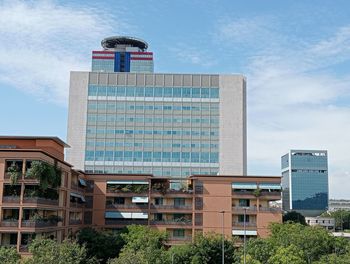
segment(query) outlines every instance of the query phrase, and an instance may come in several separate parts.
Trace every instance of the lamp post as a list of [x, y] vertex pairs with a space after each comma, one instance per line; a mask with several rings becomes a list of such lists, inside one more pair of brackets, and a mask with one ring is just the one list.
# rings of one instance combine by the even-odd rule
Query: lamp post
[[225, 263], [224, 256], [225, 251], [224, 246], [224, 215], [225, 211], [220, 211], [221, 214], [222, 212], [222, 264], [224, 264]]
[[244, 264], [246, 264], [246, 215], [247, 209], [245, 206], [244, 211], [244, 243], [243, 247], [244, 257], [243, 255], [244, 259]]

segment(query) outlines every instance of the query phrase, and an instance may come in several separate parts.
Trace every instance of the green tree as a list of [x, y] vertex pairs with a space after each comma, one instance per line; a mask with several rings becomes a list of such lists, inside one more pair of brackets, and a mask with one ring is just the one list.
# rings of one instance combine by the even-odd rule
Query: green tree
[[274, 247], [271, 242], [267, 239], [257, 238], [255, 239], [249, 239], [247, 243], [247, 254], [251, 256], [254, 259], [262, 263], [267, 263], [268, 260], [274, 252]]
[[306, 264], [304, 253], [297, 247], [293, 245], [291, 245], [287, 247], [282, 247], [278, 248], [275, 254], [269, 258], [268, 263], [269, 264], [292, 264], [290, 263], [297, 264]]
[[[204, 235], [197, 235], [193, 243], [180, 246], [175, 246], [170, 249], [168, 253], [168, 258], [173, 256], [175, 263], [192, 264], [212, 264], [221, 263], [222, 257], [222, 236], [218, 234], [208, 234]], [[224, 243], [225, 253], [225, 263], [232, 263], [239, 260], [239, 255], [235, 253], [234, 240], [230, 239], [225, 239]]]
[[303, 225], [306, 225], [305, 217], [301, 214], [295, 211], [290, 211], [292, 212], [287, 212], [287, 213], [283, 215], [283, 222], [288, 222], [290, 221], [295, 223], [299, 223]]
[[122, 260], [126, 260], [131, 256], [135, 256], [134, 261], [144, 261], [141, 263], [157, 264], [161, 264], [166, 263], [166, 253], [164, 244], [167, 239], [167, 233], [163, 232], [143, 226], [137, 225], [131, 225], [127, 227], [128, 232], [120, 235], [124, 240], [126, 244], [121, 251], [118, 258], [111, 261], [111, 263], [123, 263]]
[[0, 247], [0, 263], [14, 264], [18, 264], [20, 260], [20, 256], [17, 252], [16, 248], [14, 247]]
[[87, 257], [95, 257], [102, 263], [106, 263], [108, 259], [114, 258], [118, 256], [125, 243], [124, 239], [121, 237], [121, 233], [125, 233], [127, 231], [122, 231], [117, 233], [109, 231], [97, 231], [92, 228], [84, 228], [78, 232], [77, 241], [80, 245], [84, 245], [87, 251]]
[[87, 258], [86, 249], [75, 242], [65, 241], [58, 243], [50, 239], [35, 239], [29, 246], [29, 252], [32, 253], [32, 257], [25, 260], [25, 264], [35, 264], [39, 263], [44, 264], [90, 264], [97, 263], [96, 260]]
[[331, 217], [335, 219], [335, 228], [338, 230], [345, 230], [350, 229], [350, 210], [335, 210], [337, 211], [327, 212], [323, 213], [322, 216], [329, 217]]

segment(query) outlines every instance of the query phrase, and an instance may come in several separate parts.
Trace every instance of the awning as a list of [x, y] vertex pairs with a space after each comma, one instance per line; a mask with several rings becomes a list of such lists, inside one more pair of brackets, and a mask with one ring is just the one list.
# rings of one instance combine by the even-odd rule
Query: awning
[[72, 192], [69, 194], [72, 196], [80, 199], [84, 202], [86, 202], [86, 201], [83, 195]]
[[241, 230], [232, 230], [232, 235], [236, 235], [243, 236], [244, 234], [244, 233], [248, 236], [257, 236], [257, 231], [255, 230], [245, 230], [247, 231]]
[[148, 214], [146, 213], [142, 213], [120, 212], [116, 212], [109, 211], [105, 212], [105, 218], [112, 219], [148, 219]]
[[272, 184], [259, 184], [259, 188], [262, 189], [278, 190], [281, 190], [281, 186], [280, 184], [276, 184], [270, 183]]
[[86, 181], [83, 179], [79, 178], [79, 182], [81, 185], [86, 187], [87, 185]]
[[236, 182], [232, 183], [232, 188], [237, 189], [257, 189], [257, 184], [255, 183], [247, 183]]
[[142, 184], [147, 185], [150, 183], [147, 181], [131, 181], [123, 180], [120, 180], [116, 181], [107, 181], [107, 184], [126, 184], [124, 185], [129, 184], [137, 184], [141, 185]]
[[132, 203], [148, 203], [148, 197], [132, 197]]

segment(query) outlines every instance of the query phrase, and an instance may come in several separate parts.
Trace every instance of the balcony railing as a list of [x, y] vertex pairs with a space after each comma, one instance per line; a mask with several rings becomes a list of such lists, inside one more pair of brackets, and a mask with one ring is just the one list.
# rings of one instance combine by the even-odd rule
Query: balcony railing
[[2, 228], [3, 227], [18, 227], [18, 220], [10, 219], [5, 219], [7, 220], [2, 220], [0, 223]]
[[255, 206], [246, 207], [240, 206], [236, 206], [232, 207], [233, 212], [245, 212], [243, 211], [250, 212], [255, 212], [257, 211], [257, 207]]
[[3, 203], [19, 203], [20, 201], [20, 197], [18, 196], [4, 196], [2, 199]]
[[153, 220], [151, 221], [151, 225], [177, 225], [192, 226], [192, 222], [193, 221], [185, 219], [187, 220]]
[[29, 250], [28, 249], [28, 245], [20, 245], [19, 251], [22, 252], [28, 252]]
[[85, 189], [77, 184], [73, 183], [71, 183], [71, 189], [74, 190], [81, 192], [84, 192]]
[[106, 219], [105, 221], [105, 225], [136, 225], [146, 225], [148, 224], [148, 220], [116, 220]]
[[106, 204], [106, 208], [111, 209], [148, 209], [148, 204], [138, 204], [134, 203], [136, 204]]
[[24, 203], [33, 203], [49, 205], [58, 205], [59, 203], [59, 201], [57, 200], [53, 200], [40, 197], [24, 197], [23, 202]]
[[259, 211], [264, 212], [280, 213], [282, 212], [282, 208], [272, 207], [261, 207], [260, 206]]
[[70, 207], [75, 208], [83, 208], [85, 204], [83, 203], [74, 202], [70, 202]]
[[169, 237], [168, 240], [168, 244], [180, 244], [188, 242], [191, 242], [192, 241], [192, 237], [190, 236], [186, 236], [182, 237]]
[[192, 205], [158, 205], [152, 204], [151, 207], [153, 209], [161, 209], [174, 210], [178, 209], [176, 210], [192, 210]]
[[22, 227], [35, 227], [39, 228], [48, 227], [52, 227], [57, 226], [57, 222], [52, 221], [38, 220], [22, 220]]
[[70, 225], [81, 225], [82, 224], [82, 220], [80, 219], [70, 219], [69, 222]]
[[235, 226], [245, 227], [243, 226], [245, 225], [247, 227], [256, 227], [256, 222], [241, 222], [233, 221], [232, 225]]

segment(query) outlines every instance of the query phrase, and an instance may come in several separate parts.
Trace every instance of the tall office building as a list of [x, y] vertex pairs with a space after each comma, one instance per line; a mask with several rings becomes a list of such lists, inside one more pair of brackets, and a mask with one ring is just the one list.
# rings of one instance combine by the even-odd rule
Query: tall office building
[[291, 150], [281, 158], [283, 198], [283, 209], [287, 211], [297, 211], [306, 216], [316, 216], [327, 210], [328, 206], [328, 174], [327, 151], [323, 150]]
[[83, 169], [88, 172], [103, 173], [150, 173], [156, 176], [175, 177], [184, 177], [195, 174], [245, 175], [246, 169], [246, 81], [243, 75], [195, 74], [161, 74], [153, 73], [153, 54], [147, 51], [147, 43], [138, 39], [126, 37], [112, 37], [102, 40], [103, 51], [93, 51], [92, 72], [71, 72], [69, 102], [68, 133], [67, 141], [71, 147], [67, 152], [67, 160], [78, 169]]

